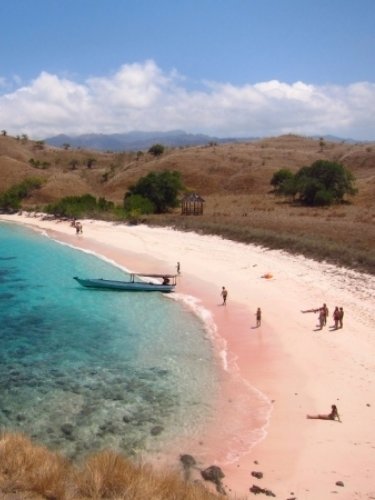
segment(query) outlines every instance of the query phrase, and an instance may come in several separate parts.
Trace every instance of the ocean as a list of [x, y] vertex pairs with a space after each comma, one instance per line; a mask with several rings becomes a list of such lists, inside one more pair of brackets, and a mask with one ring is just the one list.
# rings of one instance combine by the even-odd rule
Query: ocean
[[167, 444], [181, 436], [195, 436], [212, 414], [218, 383], [211, 341], [204, 324], [189, 308], [167, 295], [145, 292], [130, 293], [83, 289], [73, 280], [73, 276], [115, 279], [128, 279], [126, 271], [90, 254], [60, 243], [29, 229], [13, 224], [0, 222], [0, 428], [4, 431], [20, 431], [39, 442], [74, 459], [105, 448], [110, 448], [132, 456], [157, 453]]

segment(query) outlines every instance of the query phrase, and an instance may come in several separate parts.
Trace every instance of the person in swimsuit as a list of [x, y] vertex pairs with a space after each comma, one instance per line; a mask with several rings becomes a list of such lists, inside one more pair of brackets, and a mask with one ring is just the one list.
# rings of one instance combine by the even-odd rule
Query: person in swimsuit
[[259, 327], [261, 326], [261, 308], [260, 310], [259, 306], [256, 312], [256, 326]]
[[221, 295], [223, 299], [223, 301], [222, 305], [226, 305], [226, 302], [228, 293], [225, 287], [223, 286], [222, 288]]
[[331, 412], [328, 414], [308, 415], [307, 414], [306, 418], [311, 419], [333, 420], [338, 420], [340, 423], [341, 421], [336, 405], [332, 405], [331, 408]]
[[336, 329], [337, 330], [339, 326], [340, 314], [339, 308], [336, 306], [333, 314], [334, 324], [334, 329]]

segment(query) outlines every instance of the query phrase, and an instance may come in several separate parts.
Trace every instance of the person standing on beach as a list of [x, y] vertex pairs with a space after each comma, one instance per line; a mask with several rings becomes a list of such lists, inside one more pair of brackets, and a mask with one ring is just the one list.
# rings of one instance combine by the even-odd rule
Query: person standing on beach
[[259, 327], [261, 326], [261, 308], [260, 310], [259, 306], [256, 312], [256, 326]]
[[326, 323], [326, 316], [324, 307], [322, 307], [319, 311], [319, 326], [321, 330]]
[[83, 232], [83, 227], [81, 223], [82, 222], [77, 221], [75, 222], [76, 234], [82, 234]]
[[324, 312], [324, 326], [326, 325], [328, 316], [329, 315], [329, 311], [327, 305], [324, 303], [322, 308]]
[[177, 274], [180, 274], [180, 268], [181, 270], [180, 266], [180, 262], [177, 262], [176, 268], [177, 272]]
[[223, 286], [222, 288], [221, 295], [223, 299], [223, 301], [222, 305], [226, 305], [226, 302], [228, 293], [225, 287]]
[[338, 307], [336, 306], [333, 314], [334, 324], [334, 329], [338, 329], [340, 317], [340, 312]]
[[343, 328], [343, 322], [344, 312], [343, 307], [340, 307], [339, 309], [339, 313], [338, 324], [339, 328]]

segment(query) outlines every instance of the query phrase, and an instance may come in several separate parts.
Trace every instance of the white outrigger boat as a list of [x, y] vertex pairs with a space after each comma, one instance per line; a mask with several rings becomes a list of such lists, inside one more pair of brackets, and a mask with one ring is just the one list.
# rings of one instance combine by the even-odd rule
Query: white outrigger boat
[[[125, 281], [109, 280], [100, 278], [94, 279], [84, 279], [77, 277], [73, 278], [82, 286], [86, 288], [103, 289], [122, 291], [157, 291], [167, 293], [172, 292], [176, 285], [176, 275], [162, 274], [147, 274], [131, 273], [129, 281]], [[161, 282], [149, 281], [135, 281], [135, 277], [146, 278], [152, 278], [161, 279]]]

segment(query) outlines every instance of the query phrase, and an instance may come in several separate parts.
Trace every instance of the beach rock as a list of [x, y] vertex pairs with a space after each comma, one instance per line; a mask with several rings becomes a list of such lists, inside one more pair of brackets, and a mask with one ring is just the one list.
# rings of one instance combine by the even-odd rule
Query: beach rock
[[256, 495], [257, 494], [265, 494], [266, 496], [275, 497], [277, 496], [270, 490], [265, 488], [262, 488], [256, 485], [254, 485], [248, 490], [251, 492]]
[[182, 454], [184, 455], [180, 455], [180, 462], [181, 462], [183, 466], [184, 478], [185, 481], [189, 481], [191, 479], [192, 469], [195, 468], [196, 464], [195, 458], [188, 454]]
[[344, 487], [344, 485], [343, 481], [338, 481], [335, 483], [337, 486]]
[[256, 479], [261, 479], [263, 478], [263, 474], [262, 472], [252, 471], [251, 474], [252, 476], [258, 478]]
[[184, 455], [180, 455], [180, 460], [184, 467], [191, 467], [196, 465], [196, 461], [195, 461], [194, 457], [188, 454], [182, 454]]
[[223, 495], [227, 495], [226, 494], [221, 481], [225, 476], [220, 467], [213, 465], [201, 471], [201, 474], [204, 480], [210, 481], [214, 483], [216, 487], [217, 492]]

